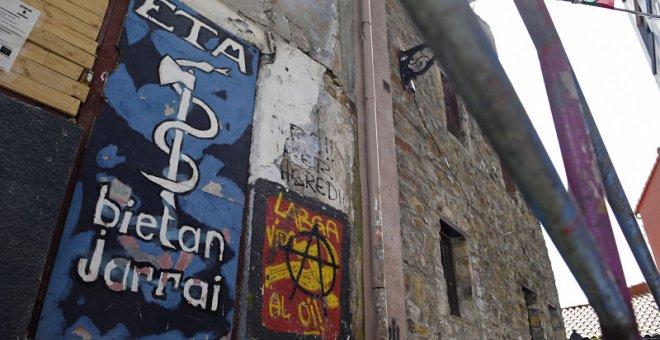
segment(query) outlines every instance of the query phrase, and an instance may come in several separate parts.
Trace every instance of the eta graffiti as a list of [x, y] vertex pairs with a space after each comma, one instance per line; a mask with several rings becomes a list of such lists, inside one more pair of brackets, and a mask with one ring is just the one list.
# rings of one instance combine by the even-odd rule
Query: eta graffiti
[[[157, 220], [153, 215], [143, 212], [135, 214], [130, 209], [136, 202], [130, 198], [123, 207], [108, 197], [108, 185], [104, 183], [101, 187], [95, 209], [93, 226], [100, 227], [100, 236], [95, 239], [91, 258], [83, 257], [79, 258], [77, 264], [77, 273], [83, 282], [91, 283], [98, 279], [105, 248], [107, 231], [117, 228], [123, 246], [134, 253], [139, 253], [138, 242], [129, 234], [129, 227], [134, 220], [135, 234], [143, 241], [153, 242], [155, 229], [160, 229], [159, 238], [162, 247], [183, 251], [174, 269], [161, 269], [159, 274], [153, 265], [122, 256], [107, 261], [102, 272], [105, 284], [111, 291], [120, 292], [128, 290], [137, 294], [143, 280], [154, 281], [154, 274], [158, 274], [157, 287], [152, 293], [153, 298], [166, 299], [166, 287], [170, 281], [175, 289], [179, 287], [183, 276], [183, 270], [192, 259], [192, 255], [199, 253], [203, 229], [185, 225], [179, 229], [178, 248], [167, 239], [168, 229], [174, 220], [169, 214], [168, 206], [164, 207], [163, 216], [159, 227]], [[183, 284], [183, 295], [186, 302], [195, 307], [206, 309], [209, 283], [191, 275]], [[203, 256], [209, 260], [213, 252], [217, 254], [217, 262], [222, 263], [225, 244], [223, 234], [209, 229], [204, 235], [204, 247]], [[213, 288], [210, 310], [217, 312], [221, 289], [220, 284], [222, 277], [217, 274], [211, 284]], [[194, 241], [190, 245], [190, 235]], [[129, 273], [132, 274], [129, 286]]]
[[179, 0], [130, 0], [118, 46], [121, 53], [118, 63], [105, 83], [103, 104], [86, 148], [43, 307], [36, 338], [55, 339], [73, 337], [108, 339], [156, 338], [173, 339], [221, 339], [231, 336], [235, 304], [239, 246], [247, 185], [247, 164], [256, 85], [259, 51], [189, 8]]

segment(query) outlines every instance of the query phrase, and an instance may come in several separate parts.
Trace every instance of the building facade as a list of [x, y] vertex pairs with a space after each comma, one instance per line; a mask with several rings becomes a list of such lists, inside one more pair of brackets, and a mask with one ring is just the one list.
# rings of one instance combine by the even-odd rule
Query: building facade
[[[659, 164], [658, 158], [653, 166], [635, 210], [636, 214], [641, 217], [649, 246], [654, 258], [656, 262], [657, 267], [660, 256], [660, 215], [656, 207], [660, 201], [660, 193]], [[658, 154], [660, 158], [660, 149], [658, 149]]]
[[7, 241], [1, 273], [9, 289], [4, 296], [2, 333], [12, 337], [157, 338], [474, 339], [559, 339], [565, 336], [553, 276], [540, 227], [442, 69], [438, 64], [414, 81], [414, 89], [401, 83], [400, 53], [424, 42], [398, 1], [270, 1], [220, 0], [23, 1], [41, 14], [10, 71], [0, 71], [4, 144], [2, 172], [3, 235]]
[[[636, 28], [638, 38], [648, 60], [651, 71], [657, 83], [660, 87], [660, 74], [659, 70], [660, 66], [660, 24], [656, 18], [641, 16], [630, 16]], [[624, 6], [628, 9], [633, 11], [651, 14], [657, 16], [660, 12], [660, 1], [656, 0], [628, 0], [623, 2]]]

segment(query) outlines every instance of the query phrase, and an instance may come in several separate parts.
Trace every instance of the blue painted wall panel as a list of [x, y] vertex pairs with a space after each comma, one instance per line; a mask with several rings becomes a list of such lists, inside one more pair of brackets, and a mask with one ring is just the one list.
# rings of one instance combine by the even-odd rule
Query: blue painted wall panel
[[37, 333], [38, 338], [89, 336], [96, 338], [221, 338], [229, 335], [232, 325], [240, 239], [244, 206], [259, 51], [176, 1], [132, 0], [119, 47], [122, 53], [117, 67], [108, 79], [105, 90], [106, 102], [92, 132], [55, 262]]

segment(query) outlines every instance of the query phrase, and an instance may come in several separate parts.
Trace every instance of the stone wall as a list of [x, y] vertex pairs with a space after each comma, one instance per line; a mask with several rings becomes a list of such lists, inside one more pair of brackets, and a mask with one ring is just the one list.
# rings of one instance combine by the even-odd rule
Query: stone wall
[[[388, 0], [388, 25], [397, 152], [406, 297], [407, 329], [409, 339], [430, 338], [457, 339], [530, 339], [530, 322], [534, 327], [535, 339], [539, 338], [538, 325], [544, 329], [539, 333], [549, 339], [561, 333], [561, 325], [552, 327], [549, 307], [559, 305], [552, 272], [540, 225], [517, 192], [507, 192], [498, 158], [468, 114], [459, 97], [458, 102], [462, 133], [452, 134], [447, 130], [441, 66], [436, 66], [415, 81], [417, 94], [408, 93], [402, 87], [398, 69], [398, 50], [411, 48], [423, 41], [398, 2]], [[453, 248], [460, 316], [450, 315], [440, 242], [441, 220], [465, 233], [465, 241], [455, 242]], [[535, 303], [528, 309], [523, 288], [534, 293]]]

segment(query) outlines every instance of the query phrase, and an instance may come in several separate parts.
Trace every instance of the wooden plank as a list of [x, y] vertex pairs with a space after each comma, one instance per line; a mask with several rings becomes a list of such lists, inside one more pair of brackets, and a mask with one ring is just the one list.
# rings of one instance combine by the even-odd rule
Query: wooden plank
[[44, 65], [77, 81], [81, 76], [83, 72], [84, 68], [54, 53], [49, 53], [49, 54]]
[[79, 48], [46, 31], [41, 27], [35, 27], [28, 38], [29, 41], [57, 54], [83, 67], [91, 69], [95, 60], [95, 56], [86, 52]]
[[102, 24], [103, 18], [66, 0], [43, 0], [47, 3], [73, 16], [90, 25], [95, 28], [100, 29]]
[[79, 79], [83, 71], [83, 67], [76, 64], [68, 60], [29, 42], [26, 42], [19, 55], [40, 64], [75, 80]]
[[38, 102], [61, 111], [73, 117], [77, 116], [77, 112], [80, 105], [80, 100], [62, 93], [19, 74], [12, 72], [4, 72], [0, 71], [0, 86], [2, 86], [26, 96]]
[[105, 14], [107, 7], [107, 3], [104, 7], [102, 2], [97, 0], [69, 0], [70, 2], [99, 16], [102, 18]]
[[89, 87], [63, 75], [35, 62], [19, 56], [12, 67], [11, 71], [24, 76], [63, 93], [81, 100], [81, 101], [85, 101], [89, 92]]
[[96, 55], [96, 51], [98, 46], [97, 42], [67, 27], [65, 27], [49, 18], [38, 22], [37, 26], [48, 32], [93, 55]]
[[20, 55], [34, 61], [44, 65], [48, 56], [50, 52], [44, 49], [29, 42], [25, 42], [25, 43], [19, 54]]
[[58, 8], [43, 2], [43, 0], [22, 0], [30, 5], [40, 10], [45, 16], [45, 17], [84, 35], [89, 38], [95, 40], [98, 36], [100, 27], [94, 27], [67, 13]]

